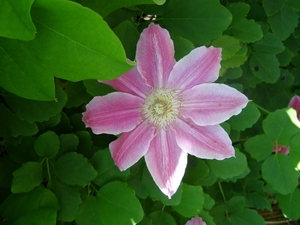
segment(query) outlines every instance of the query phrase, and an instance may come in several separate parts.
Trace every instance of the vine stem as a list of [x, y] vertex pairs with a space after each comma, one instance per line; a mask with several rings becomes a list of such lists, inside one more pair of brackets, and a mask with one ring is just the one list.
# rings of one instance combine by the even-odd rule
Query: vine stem
[[47, 170], [49, 179], [49, 183], [51, 180], [51, 176], [49, 164], [49, 160], [50, 159], [46, 158], [46, 162]]
[[[218, 182], [218, 185], [223, 198], [224, 202], [227, 203], [227, 201], [222, 187], [220, 182]], [[227, 218], [229, 218], [229, 215], [228, 210], [225, 211], [226, 213]]]
[[257, 104], [252, 101], [253, 104], [262, 111], [268, 114], [270, 114], [270, 112], [264, 108]]

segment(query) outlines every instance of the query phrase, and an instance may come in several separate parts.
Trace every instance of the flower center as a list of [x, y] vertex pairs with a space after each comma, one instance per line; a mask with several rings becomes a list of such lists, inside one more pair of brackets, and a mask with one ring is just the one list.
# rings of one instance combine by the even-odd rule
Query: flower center
[[179, 98], [179, 94], [175, 91], [170, 89], [164, 88], [156, 88], [158, 89], [153, 89], [152, 93], [146, 96], [145, 101], [141, 108], [143, 121], [152, 124], [154, 128], [163, 127], [161, 128], [167, 129], [176, 119], [180, 115], [181, 102]]

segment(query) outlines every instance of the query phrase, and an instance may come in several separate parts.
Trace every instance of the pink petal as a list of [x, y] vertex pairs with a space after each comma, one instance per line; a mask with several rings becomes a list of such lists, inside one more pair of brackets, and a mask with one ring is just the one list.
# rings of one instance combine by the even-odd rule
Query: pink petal
[[110, 143], [109, 147], [111, 152], [112, 157], [115, 163], [120, 170], [125, 170], [134, 164], [142, 157], [145, 155], [149, 148], [150, 143], [154, 136], [154, 129], [149, 125], [141, 124], [134, 129], [134, 130], [123, 134], [116, 140]]
[[204, 83], [209, 83], [213, 82], [218, 79], [220, 66], [221, 56], [221, 49], [212, 47], [208, 48], [204, 47], [199, 47], [190, 52], [189, 54], [177, 62], [173, 68], [170, 74], [168, 82], [168, 87], [176, 87], [182, 90], [186, 90], [196, 85]]
[[86, 112], [83, 113], [83, 120], [86, 125], [86, 127], [90, 127], [95, 134], [107, 133], [110, 134], [118, 134], [122, 132], [126, 132], [130, 131], [136, 127], [141, 122], [140, 117], [140, 106], [144, 101], [142, 98], [125, 93], [119, 93], [111, 93], [105, 96], [95, 97], [90, 103], [86, 105]]
[[176, 134], [176, 139], [179, 146], [182, 150], [187, 152], [199, 158], [208, 159], [213, 159], [222, 160], [234, 156], [234, 148], [232, 147], [232, 143], [228, 135], [221, 126], [217, 125], [213, 126], [207, 126], [201, 127], [195, 124], [191, 121], [189, 122], [179, 119], [174, 127]]
[[149, 151], [145, 154], [145, 160], [150, 173], [152, 176], [155, 182], [162, 192], [170, 198], [174, 194], [178, 188], [184, 174], [187, 162], [187, 153], [182, 151], [177, 144], [174, 135], [174, 131], [170, 130], [158, 129], [156, 135], [152, 141], [150, 145]]
[[206, 223], [199, 217], [195, 217], [193, 218], [186, 223], [185, 225], [206, 225]]
[[143, 98], [145, 98], [145, 94], [147, 94], [151, 91], [151, 87], [147, 86], [145, 82], [146, 82], [144, 78], [143, 79], [137, 70], [137, 67], [135, 67], [129, 71], [121, 76], [113, 80], [109, 81], [99, 80], [99, 82], [107, 84], [113, 87], [115, 90], [139, 96]]
[[299, 120], [300, 118], [300, 97], [298, 96], [294, 96], [291, 100], [288, 106], [294, 108], [297, 112], [297, 116]]
[[243, 108], [247, 105], [248, 101], [247, 97], [240, 92], [235, 89], [223, 84], [204, 84], [198, 85], [188, 90], [183, 93], [183, 102], [184, 102], [181, 114], [183, 117], [192, 119], [196, 124], [202, 126], [211, 125], [215, 125], [223, 122], [231, 117], [231, 116], [239, 114]]
[[165, 85], [169, 75], [175, 63], [174, 54], [174, 49], [173, 42], [170, 38], [168, 31], [162, 28], [158, 25], [152, 23], [141, 33], [140, 38], [137, 44], [137, 50], [136, 54], [137, 66], [138, 70], [143, 77], [147, 80], [147, 84], [153, 87], [161, 87]]

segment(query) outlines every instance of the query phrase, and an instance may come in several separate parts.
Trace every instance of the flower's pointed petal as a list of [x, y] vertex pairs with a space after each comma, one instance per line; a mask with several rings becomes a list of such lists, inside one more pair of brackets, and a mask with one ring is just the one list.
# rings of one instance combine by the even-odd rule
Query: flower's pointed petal
[[169, 130], [159, 129], [156, 135], [152, 141], [150, 145], [149, 150], [145, 156], [146, 163], [150, 173], [152, 176], [155, 182], [162, 192], [170, 198], [174, 194], [178, 188], [184, 174], [187, 162], [187, 153], [181, 150], [177, 144], [174, 135], [174, 131], [170, 129]]
[[170, 87], [175, 87], [181, 90], [186, 90], [191, 88], [194, 86], [204, 83], [209, 83], [213, 82], [218, 79], [220, 66], [221, 56], [221, 49], [212, 47], [208, 48], [204, 47], [199, 47], [190, 52], [187, 56], [184, 57], [175, 64], [170, 74], [167, 86]]
[[300, 97], [298, 96], [294, 96], [291, 100], [288, 106], [294, 108], [297, 112], [297, 116], [299, 120], [300, 118]]
[[141, 98], [130, 94], [124, 93], [119, 93], [111, 93], [105, 96], [95, 97], [90, 103], [86, 105], [86, 112], [83, 113], [83, 121], [86, 125], [86, 127], [90, 127], [95, 134], [107, 133], [110, 134], [118, 134], [122, 132], [126, 132], [130, 131], [136, 127], [141, 122], [140, 117], [140, 105], [145, 101]]
[[137, 66], [138, 70], [143, 77], [147, 80], [147, 84], [152, 87], [162, 87], [165, 85], [171, 71], [175, 63], [174, 54], [174, 48], [172, 40], [170, 38], [168, 31], [162, 28], [159, 25], [151, 24], [141, 33], [141, 35], [137, 45], [137, 50], [136, 54]]
[[179, 146], [182, 150], [187, 152], [199, 158], [208, 159], [213, 159], [222, 160], [234, 156], [234, 148], [232, 147], [232, 143], [227, 133], [223, 129], [220, 125], [201, 127], [195, 124], [191, 121], [187, 122], [180, 119], [178, 119], [176, 124], [174, 128], [176, 132], [176, 139]]
[[135, 67], [129, 71], [121, 76], [113, 80], [108, 81], [100, 80], [99, 81], [99, 82], [107, 84], [113, 87], [115, 90], [139, 96], [143, 98], [145, 98], [145, 94], [146, 94], [150, 93], [151, 89], [146, 83], [145, 79], [141, 76], [137, 70], [137, 67]]
[[193, 218], [186, 223], [185, 225], [206, 225], [206, 223], [202, 220], [203, 219], [199, 217], [195, 217]]
[[129, 132], [123, 134], [116, 140], [110, 143], [109, 147], [111, 152], [112, 157], [115, 163], [120, 170], [125, 170], [134, 164], [142, 157], [145, 155], [149, 148], [150, 143], [154, 136], [154, 130], [150, 125], [140, 124], [133, 130]]
[[198, 85], [184, 92], [183, 92], [182, 96], [184, 104], [182, 108], [181, 114], [183, 117], [192, 119], [196, 124], [200, 126], [213, 125], [219, 124], [230, 118], [231, 116], [239, 114], [243, 108], [247, 105], [248, 101], [247, 97], [240, 92], [235, 89], [223, 84], [204, 84]]

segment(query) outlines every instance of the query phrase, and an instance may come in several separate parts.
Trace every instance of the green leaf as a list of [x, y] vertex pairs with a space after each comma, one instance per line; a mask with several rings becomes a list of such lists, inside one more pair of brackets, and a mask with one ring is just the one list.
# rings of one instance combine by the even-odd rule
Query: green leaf
[[129, 176], [130, 172], [129, 170], [123, 171], [121, 172], [117, 167], [114, 162], [108, 149], [104, 149], [106, 150], [100, 150], [96, 152], [90, 160], [98, 174], [96, 178], [95, 178], [93, 182], [100, 186], [101, 186], [109, 182], [116, 180], [124, 180]]
[[292, 163], [295, 168], [300, 171], [300, 141], [300, 133], [298, 133], [291, 139], [290, 146], [290, 156]]
[[79, 208], [79, 206], [82, 202], [82, 201], [80, 197], [80, 193], [77, 187], [69, 186], [62, 183], [57, 179], [53, 178], [49, 182], [50, 189], [56, 194], [60, 207], [60, 208], [57, 214], [57, 219], [62, 221], [66, 221], [70, 222], [74, 220], [78, 212]]
[[239, 225], [243, 224], [244, 225], [254, 225], [252, 224], [259, 225], [265, 225], [265, 222], [263, 218], [259, 215], [257, 211], [249, 209], [242, 209], [244, 210], [231, 214], [231, 216], [230, 216], [232, 223], [232, 225]]
[[215, 203], [214, 199], [209, 196], [208, 194], [204, 193], [204, 200], [203, 209], [208, 210], [210, 210], [215, 204]]
[[234, 213], [244, 209], [245, 205], [245, 198], [241, 196], [233, 196], [235, 197], [230, 198], [226, 203], [228, 207], [228, 212], [230, 213]]
[[205, 162], [205, 161], [200, 159], [193, 156], [189, 156], [188, 162], [183, 180], [186, 183], [191, 184], [195, 184], [201, 179], [205, 177], [209, 174], [209, 168]]
[[176, 211], [176, 212], [185, 217], [192, 217], [198, 215], [201, 211], [203, 207], [204, 201], [204, 196], [203, 189], [199, 186], [194, 186], [186, 184], [182, 184], [182, 191], [183, 189], [181, 202], [177, 205], [171, 207]]
[[172, 198], [169, 199], [166, 195], [164, 195], [155, 183], [146, 167], [143, 172], [142, 182], [145, 186], [149, 193], [149, 194], [153, 199], [161, 201], [163, 204], [168, 206], [173, 205], [177, 205], [181, 202], [182, 194], [182, 189], [181, 185], [173, 196], [172, 194]]
[[6, 138], [13, 136], [11, 137], [16, 137], [20, 135], [28, 136], [36, 134], [38, 131], [36, 124], [27, 122], [28, 121], [23, 121], [6, 108], [1, 102], [0, 104], [0, 121], [1, 127], [0, 132], [0, 136]]
[[169, 225], [175, 225], [177, 224], [173, 217], [168, 213], [165, 211], [157, 211], [153, 212], [148, 215], [151, 219], [153, 224], [156, 225], [164, 225], [168, 224]]
[[290, 36], [290, 35], [298, 25], [298, 19], [299, 15], [297, 12], [293, 11], [291, 7], [287, 4], [285, 4], [283, 8], [280, 11], [268, 18], [272, 32], [282, 40], [285, 40], [286, 38]]
[[289, 48], [285, 47], [284, 51], [276, 55], [277, 59], [279, 60], [280, 66], [284, 67], [290, 64], [291, 60], [294, 55], [292, 51]]
[[245, 149], [249, 154], [250, 152], [251, 157], [257, 160], [257, 161], [261, 161], [265, 159], [269, 156], [271, 155], [273, 147], [274, 147], [275, 143], [274, 141], [269, 139], [266, 135], [262, 134], [261, 135], [257, 135], [248, 139], [245, 143]]
[[276, 141], [281, 145], [285, 146], [289, 144], [292, 137], [300, 132], [300, 123], [297, 117], [297, 115], [296, 111], [292, 108], [287, 108], [289, 109], [284, 109], [278, 110], [269, 114], [267, 118], [263, 121], [263, 128], [265, 133], [267, 137], [275, 142]]
[[253, 126], [258, 120], [260, 117], [260, 112], [254, 104], [248, 103], [246, 107], [243, 109], [241, 113], [237, 115], [232, 117], [227, 121], [230, 125], [232, 129], [238, 130], [242, 131]]
[[258, 24], [253, 20], [252, 20], [243, 19], [239, 21], [233, 24], [232, 23], [231, 29], [233, 36], [242, 41], [247, 43], [254, 42], [260, 40], [263, 36], [263, 34], [260, 25]]
[[286, 195], [278, 194], [276, 195], [280, 208], [285, 216], [286, 217], [295, 221], [299, 219], [300, 217], [300, 210], [299, 212], [300, 204], [300, 190], [296, 188], [292, 193]]
[[272, 207], [271, 206], [270, 200], [267, 199], [267, 197], [265, 197], [260, 194], [256, 192], [252, 192], [254, 193], [247, 193], [245, 197], [246, 197], [246, 207], [249, 208], [254, 208], [260, 210], [267, 210], [271, 211]]
[[262, 177], [271, 185], [273, 189], [277, 191], [281, 194], [287, 194], [292, 193], [298, 184], [298, 173], [293, 166], [289, 157], [289, 156], [282, 154], [276, 154], [269, 157], [269, 158], [265, 160], [262, 166]]
[[222, 179], [228, 179], [243, 174], [243, 173], [247, 168], [247, 162], [246, 158], [244, 154], [236, 150], [235, 155], [235, 157], [228, 158], [223, 160], [207, 160], [208, 165], [216, 176]]
[[79, 142], [79, 137], [74, 134], [63, 134], [59, 136], [60, 142], [60, 150], [58, 155], [59, 157], [65, 154], [66, 153], [71, 152], [75, 152], [77, 149]]
[[30, 15], [30, 11], [33, 0], [25, 0], [21, 1], [17, 0], [3, 0], [0, 4], [0, 36], [3, 36], [9, 38], [24, 40], [26, 41], [31, 40], [34, 38], [36, 31], [35, 27], [31, 19]]
[[229, 36], [225, 35], [221, 37], [213, 41], [212, 41], [211, 45], [222, 48], [222, 60], [225, 60], [232, 57], [233, 56], [241, 49], [240, 41], [237, 39], [231, 36]]
[[278, 79], [280, 75], [279, 63], [275, 55], [273, 54], [269, 54], [257, 52], [253, 52], [249, 62], [250, 68], [254, 75], [255, 75], [267, 83], [275, 83]]
[[174, 0], [169, 2], [166, 8], [163, 18], [161, 20], [166, 27], [168, 29], [172, 36], [180, 36], [189, 40], [194, 44], [199, 45], [204, 45], [208, 44], [213, 39], [219, 38], [224, 30], [228, 27], [230, 23], [232, 18], [230, 12], [220, 4], [218, 0], [200, 0], [188, 1]]
[[35, 141], [34, 148], [37, 154], [42, 157], [50, 158], [54, 158], [57, 154], [59, 150], [60, 146], [60, 142], [59, 138], [55, 133], [51, 131], [46, 131], [48, 132], [44, 133], [38, 137], [39, 138]]
[[113, 32], [98, 14], [91, 10], [71, 1], [55, 0], [36, 0], [33, 5], [32, 12], [32, 16], [38, 31], [36, 37], [40, 47], [43, 51], [43, 55], [38, 56], [41, 62], [48, 69], [57, 77], [73, 81], [78, 81], [86, 79], [112, 79], [117, 77], [129, 70], [132, 66], [127, 63], [126, 56], [121, 43]]
[[96, 80], [84, 80], [83, 83], [86, 88], [87, 93], [88, 93], [92, 96], [102, 96], [114, 91], [114, 90], [111, 86], [101, 83], [100, 83]]
[[297, 0], [287, 0], [287, 4], [293, 8], [294, 10], [299, 12], [300, 10], [300, 2]]
[[275, 14], [281, 10], [283, 9], [281, 8], [283, 8], [286, 1], [287, 0], [263, 0], [263, 6], [266, 13], [268, 17], [269, 17]]
[[65, 106], [66, 108], [77, 107], [81, 106], [81, 105], [90, 101], [91, 100], [91, 96], [86, 92], [86, 89], [82, 82], [75, 82], [77, 83], [72, 82], [68, 82], [68, 84], [65, 89], [66, 94], [67, 92], [68, 100]]
[[40, 185], [40, 184], [43, 180], [42, 173], [42, 167], [40, 163], [34, 162], [28, 162], [26, 163], [25, 163], [19, 168], [13, 172], [13, 176], [12, 185], [11, 189], [12, 193], [17, 193], [28, 192], [32, 190], [36, 187]]
[[135, 224], [142, 220], [144, 213], [139, 201], [135, 196], [135, 192], [124, 183], [117, 181], [113, 182], [109, 183], [102, 187], [99, 191], [97, 197], [101, 206], [101, 211], [99, 212], [101, 216], [102, 223], [108, 225], [130, 225]]
[[84, 225], [88, 224], [93, 225], [95, 224], [99, 225], [103, 225], [101, 218], [102, 216], [100, 212], [101, 212], [101, 205], [99, 201], [99, 198], [94, 196], [88, 195], [87, 197], [80, 206], [78, 213], [75, 220], [77, 225]]
[[239, 67], [246, 61], [248, 57], [247, 55], [248, 49], [247, 44], [242, 44], [242, 46], [240, 50], [233, 56], [225, 60], [222, 60], [221, 62], [222, 68], [220, 69], [228, 68], [232, 68]]
[[254, 43], [253, 44], [253, 50], [257, 52], [269, 54], [276, 54], [280, 53], [285, 50], [283, 49], [285, 48], [281, 40], [277, 36], [269, 32], [265, 34], [262, 39]]
[[243, 2], [237, 2], [235, 3], [231, 3], [228, 7], [228, 9], [231, 13], [233, 17], [232, 22], [233, 23], [237, 22], [246, 17], [250, 9], [250, 5]]
[[193, 44], [193, 43], [186, 39], [181, 37], [175, 36], [176, 37], [172, 37], [173, 43], [174, 41], [175, 55], [175, 59], [178, 60], [179, 60], [190, 53], [195, 47]]
[[14, 95], [8, 94], [10, 93], [5, 93], [4, 98], [12, 111], [17, 115], [23, 120], [25, 120], [29, 122], [43, 122], [56, 115], [61, 111], [67, 100], [67, 97], [65, 93], [60, 87], [56, 86], [56, 96], [55, 101], [38, 101], [30, 100], [18, 97]]
[[57, 211], [59, 207], [56, 196], [49, 190], [41, 187], [38, 187], [31, 191], [32, 192], [17, 194], [12, 194], [7, 197], [0, 207], [0, 214], [6, 219], [4, 224], [8, 224], [21, 225], [28, 224], [51, 225], [56, 224], [56, 217]]
[[93, 167], [88, 162], [86, 158], [81, 155], [74, 152], [70, 153], [67, 153], [60, 157], [54, 164], [54, 172], [57, 177], [64, 183], [70, 185], [74, 185], [83, 186], [94, 179], [96, 177], [97, 173]]

